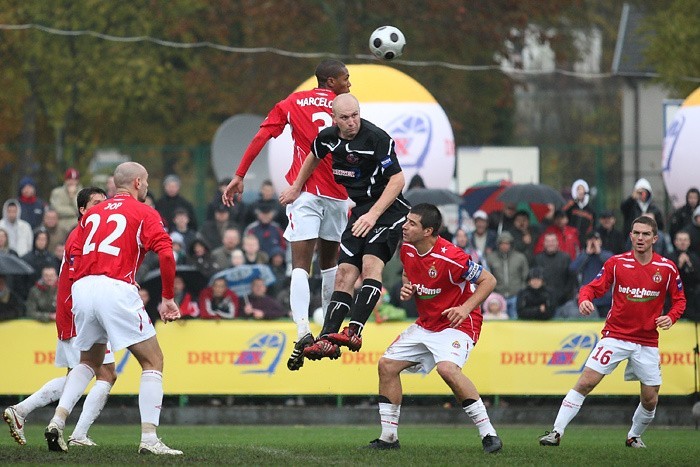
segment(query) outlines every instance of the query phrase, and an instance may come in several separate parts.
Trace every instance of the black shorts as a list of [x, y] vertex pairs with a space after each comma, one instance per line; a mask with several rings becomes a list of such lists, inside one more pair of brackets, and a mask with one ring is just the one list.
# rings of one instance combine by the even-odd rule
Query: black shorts
[[351, 219], [341, 238], [340, 252], [338, 263], [345, 263], [352, 264], [362, 271], [362, 257], [365, 255], [372, 255], [377, 257], [382, 260], [385, 264], [391, 259], [395, 252], [402, 235], [402, 229], [405, 219], [396, 223], [392, 226], [381, 225], [377, 225], [364, 237], [357, 237], [352, 234], [352, 222], [357, 219]]

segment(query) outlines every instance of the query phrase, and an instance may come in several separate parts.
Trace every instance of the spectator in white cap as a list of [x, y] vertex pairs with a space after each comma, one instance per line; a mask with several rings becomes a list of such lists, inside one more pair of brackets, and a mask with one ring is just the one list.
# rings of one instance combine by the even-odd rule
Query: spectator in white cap
[[472, 217], [475, 228], [476, 229], [469, 234], [469, 240], [471, 244], [477, 251], [481, 257], [485, 257], [496, 249], [496, 243], [497, 235], [495, 231], [489, 228], [489, 222], [487, 213], [482, 210], [477, 210]]

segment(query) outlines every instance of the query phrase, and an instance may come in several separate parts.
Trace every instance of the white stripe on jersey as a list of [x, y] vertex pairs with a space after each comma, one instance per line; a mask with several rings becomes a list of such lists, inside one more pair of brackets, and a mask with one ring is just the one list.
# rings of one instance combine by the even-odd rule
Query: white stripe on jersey
[[652, 264], [659, 266], [666, 267], [670, 269], [675, 273], [676, 272], [676, 268], [671, 264], [666, 262], [656, 262], [652, 261]]
[[431, 251], [430, 256], [440, 259], [465, 269], [465, 265], [463, 265], [457, 262], [452, 260], [449, 258], [439, 254], [432, 252]]

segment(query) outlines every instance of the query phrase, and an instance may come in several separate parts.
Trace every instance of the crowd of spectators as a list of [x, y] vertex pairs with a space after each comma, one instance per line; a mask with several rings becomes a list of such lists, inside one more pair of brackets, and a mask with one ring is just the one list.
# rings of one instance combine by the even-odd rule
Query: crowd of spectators
[[[596, 276], [607, 259], [630, 249], [628, 233], [633, 219], [641, 214], [654, 217], [660, 229], [655, 251], [678, 264], [688, 301], [687, 318], [698, 320], [700, 301], [700, 190], [688, 189], [685, 205], [671, 213], [667, 220], [653, 200], [650, 184], [644, 178], [636, 182], [633, 193], [620, 204], [619, 210], [598, 212], [592, 207], [588, 183], [580, 178], [571, 185], [571, 199], [559, 210], [552, 209], [543, 219], [536, 219], [532, 213], [507, 203], [501, 212], [473, 212], [471, 228], [458, 230], [451, 235], [451, 240], [492, 273], [499, 280], [495, 292], [482, 305], [484, 319], [519, 319], [526, 320], [581, 319], [577, 304], [578, 289]], [[229, 181], [222, 180], [207, 206], [204, 221], [198, 224], [193, 205], [181, 192], [181, 180], [175, 174], [164, 177], [160, 199], [150, 192], [146, 202], [158, 210], [171, 236], [176, 263], [202, 275], [202, 287], [195, 290], [179, 275], [175, 283], [176, 300], [184, 317], [196, 319], [275, 319], [289, 316], [290, 251], [283, 235], [287, 220], [271, 181], [262, 182], [258, 199], [228, 207], [221, 202], [221, 192]], [[0, 226], [0, 252], [20, 257], [35, 269], [32, 275], [0, 275], [0, 320], [28, 317], [43, 321], [54, 320], [55, 298], [55, 276], [59, 271], [65, 237], [76, 224], [75, 198], [81, 187], [79, 171], [71, 168], [65, 171], [63, 184], [51, 190], [48, 202], [40, 197], [41, 191], [31, 177], [23, 177], [19, 184], [17, 197], [4, 201]], [[382, 322], [397, 316], [410, 318], [416, 316], [415, 306], [398, 298], [401, 280], [400, 262], [395, 258], [386, 266], [383, 311], [376, 310], [377, 321]], [[211, 281], [220, 272], [241, 265], [260, 265], [269, 268], [273, 281], [253, 280], [246, 295], [239, 296], [223, 278]], [[320, 273], [317, 266], [312, 268], [310, 316], [320, 303]], [[136, 278], [139, 283], [158, 268], [157, 256], [147, 256]], [[594, 301], [598, 318], [604, 318], [611, 306], [610, 293]], [[153, 291], [144, 290], [144, 299], [155, 318], [158, 300]]]

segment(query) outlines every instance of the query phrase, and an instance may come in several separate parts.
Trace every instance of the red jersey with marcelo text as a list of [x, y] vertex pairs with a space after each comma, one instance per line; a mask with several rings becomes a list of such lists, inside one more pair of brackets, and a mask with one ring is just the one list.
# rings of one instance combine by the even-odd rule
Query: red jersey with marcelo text
[[[72, 249], [75, 265], [74, 281], [89, 275], [102, 275], [131, 284], [135, 284], [135, 274], [142, 262], [147, 251], [168, 252], [172, 256], [172, 241], [165, 229], [160, 216], [156, 210], [127, 194], [119, 193], [112, 198], [93, 207], [85, 213], [77, 227], [78, 237]], [[163, 296], [167, 293], [164, 289]]]
[[[332, 101], [336, 96], [334, 92], [328, 89], [316, 88], [315, 89], [296, 92], [276, 104], [260, 126], [268, 130], [273, 137], [280, 136], [287, 124], [291, 127], [294, 149], [292, 164], [285, 178], [291, 185], [295, 180], [307, 155], [310, 151], [311, 144], [321, 130], [333, 124], [331, 115]], [[347, 194], [344, 187], [336, 183], [332, 174], [332, 161], [330, 157], [321, 162], [308, 179], [303, 189], [313, 194], [343, 200], [347, 199]]]
[[671, 306], [668, 315], [675, 324], [685, 310], [686, 300], [679, 272], [674, 262], [655, 253], [648, 264], [643, 265], [636, 260], [632, 251], [609, 258], [595, 279], [580, 289], [579, 302], [600, 297], [612, 287], [612, 305], [602, 331], [602, 336], [614, 338], [652, 347], [658, 347], [658, 331], [654, 320], [661, 315], [666, 297], [670, 294]]
[[[418, 312], [417, 324], [430, 331], [437, 332], [450, 327], [450, 321], [441, 313], [446, 309], [464, 304], [473, 292], [471, 283], [468, 279], [475, 274], [469, 268], [479, 268], [464, 251], [441, 237], [437, 237], [437, 241], [430, 251], [421, 256], [413, 245], [404, 242], [401, 247], [400, 258], [407, 278], [416, 288], [415, 296]], [[476, 307], [457, 329], [467, 333], [476, 344], [480, 334], [482, 319], [480, 308]]]
[[72, 247], [77, 237], [78, 229], [74, 228], [67, 237], [65, 244], [63, 256], [58, 279], [56, 306], [56, 324], [59, 340], [65, 340], [70, 339], [76, 336], [76, 330], [73, 318], [71, 289], [72, 285], [71, 274], [71, 270], [73, 267], [73, 258], [70, 253]]

